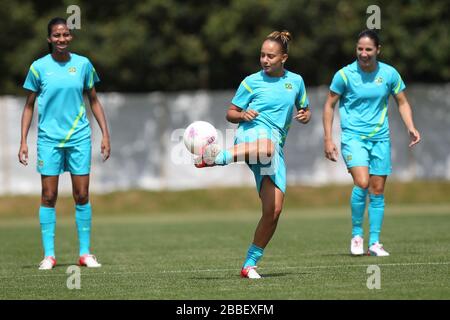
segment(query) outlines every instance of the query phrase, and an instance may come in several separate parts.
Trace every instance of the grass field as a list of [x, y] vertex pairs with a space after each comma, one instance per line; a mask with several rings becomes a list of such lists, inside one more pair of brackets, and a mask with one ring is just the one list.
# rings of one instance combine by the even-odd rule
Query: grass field
[[[444, 205], [390, 205], [386, 212], [382, 241], [392, 256], [383, 258], [369, 257], [352, 257], [348, 254], [350, 226], [350, 219], [347, 207], [288, 209], [282, 213], [278, 229], [259, 264], [259, 271], [264, 278], [254, 281], [239, 278], [239, 271], [259, 216], [259, 210], [186, 213], [181, 212], [141, 214], [129, 212], [112, 215], [94, 215], [92, 247], [103, 267], [99, 269], [81, 269], [81, 289], [68, 290], [66, 268], [76, 263], [78, 247], [74, 219], [66, 216], [58, 217], [56, 235], [57, 267], [50, 271], [39, 271], [36, 266], [42, 257], [39, 227], [37, 218], [11, 216], [0, 220], [0, 241], [2, 248], [2, 262], [0, 266], [0, 299], [193, 299], [445, 299], [450, 299], [450, 204]], [[378, 265], [381, 271], [381, 289], [369, 290], [366, 285], [368, 265]]]

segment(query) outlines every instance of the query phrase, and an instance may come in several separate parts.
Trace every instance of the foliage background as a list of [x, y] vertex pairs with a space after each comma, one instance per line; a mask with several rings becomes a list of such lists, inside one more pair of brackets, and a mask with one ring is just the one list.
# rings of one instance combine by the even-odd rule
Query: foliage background
[[21, 87], [29, 65], [37, 58], [46, 54], [47, 23], [54, 16], [69, 17], [65, 9], [70, 5], [78, 5], [81, 10], [81, 30], [75, 30], [72, 51], [90, 57], [101, 77], [100, 91], [138, 92], [210, 89], [235, 89], [243, 77], [259, 68], [258, 52], [263, 38], [272, 31], [286, 29], [292, 32], [294, 38], [290, 48], [290, 57], [287, 67], [291, 70], [302, 74], [308, 86], [328, 84], [336, 69], [354, 60], [354, 47], [357, 34], [366, 27], [367, 14], [366, 10], [369, 5], [376, 4], [381, 8], [381, 30], [382, 54], [380, 59], [396, 67], [406, 82], [448, 82], [450, 78], [450, 39], [449, 35], [450, 5], [446, 0], [374, 1], [320, 0], [316, 1], [298, 0], [232, 0], [216, 1], [172, 0], [86, 1], [74, 0], [60, 1], [2, 0], [0, 8], [0, 94], [25, 94]]

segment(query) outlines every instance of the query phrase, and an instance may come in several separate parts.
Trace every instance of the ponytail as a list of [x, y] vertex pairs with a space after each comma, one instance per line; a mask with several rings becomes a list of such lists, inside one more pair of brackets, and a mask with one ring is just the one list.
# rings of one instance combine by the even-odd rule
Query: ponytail
[[274, 41], [279, 43], [282, 49], [282, 51], [283, 55], [288, 53], [288, 42], [292, 40], [292, 36], [290, 32], [286, 30], [284, 30], [280, 32], [278, 31], [274, 31], [267, 36], [265, 40], [269, 40]]

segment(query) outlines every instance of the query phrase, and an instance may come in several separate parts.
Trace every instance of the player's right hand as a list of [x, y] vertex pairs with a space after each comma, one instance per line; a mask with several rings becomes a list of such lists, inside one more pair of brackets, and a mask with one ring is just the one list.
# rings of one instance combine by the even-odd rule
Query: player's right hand
[[28, 163], [28, 147], [26, 143], [22, 143], [20, 147], [18, 155], [20, 163], [26, 166]]
[[326, 140], [325, 143], [324, 151], [325, 153], [325, 157], [330, 160], [336, 162], [338, 158], [338, 153], [337, 148], [333, 141], [331, 140]]
[[241, 112], [241, 117], [242, 121], [247, 121], [245, 122], [251, 121], [256, 118], [259, 114], [258, 112], [254, 110], [249, 109]]
[[421, 141], [421, 136], [418, 130], [414, 128], [413, 128], [409, 130], [408, 129], [411, 140], [409, 147], [412, 147]]

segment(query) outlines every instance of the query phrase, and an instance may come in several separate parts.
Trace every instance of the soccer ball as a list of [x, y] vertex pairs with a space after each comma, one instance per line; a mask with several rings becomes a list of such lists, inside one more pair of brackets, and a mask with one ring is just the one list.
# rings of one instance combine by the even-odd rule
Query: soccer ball
[[209, 123], [205, 121], [195, 121], [188, 126], [185, 130], [183, 137], [184, 143], [189, 152], [197, 155], [201, 155], [205, 147], [217, 141], [217, 132], [214, 126]]

